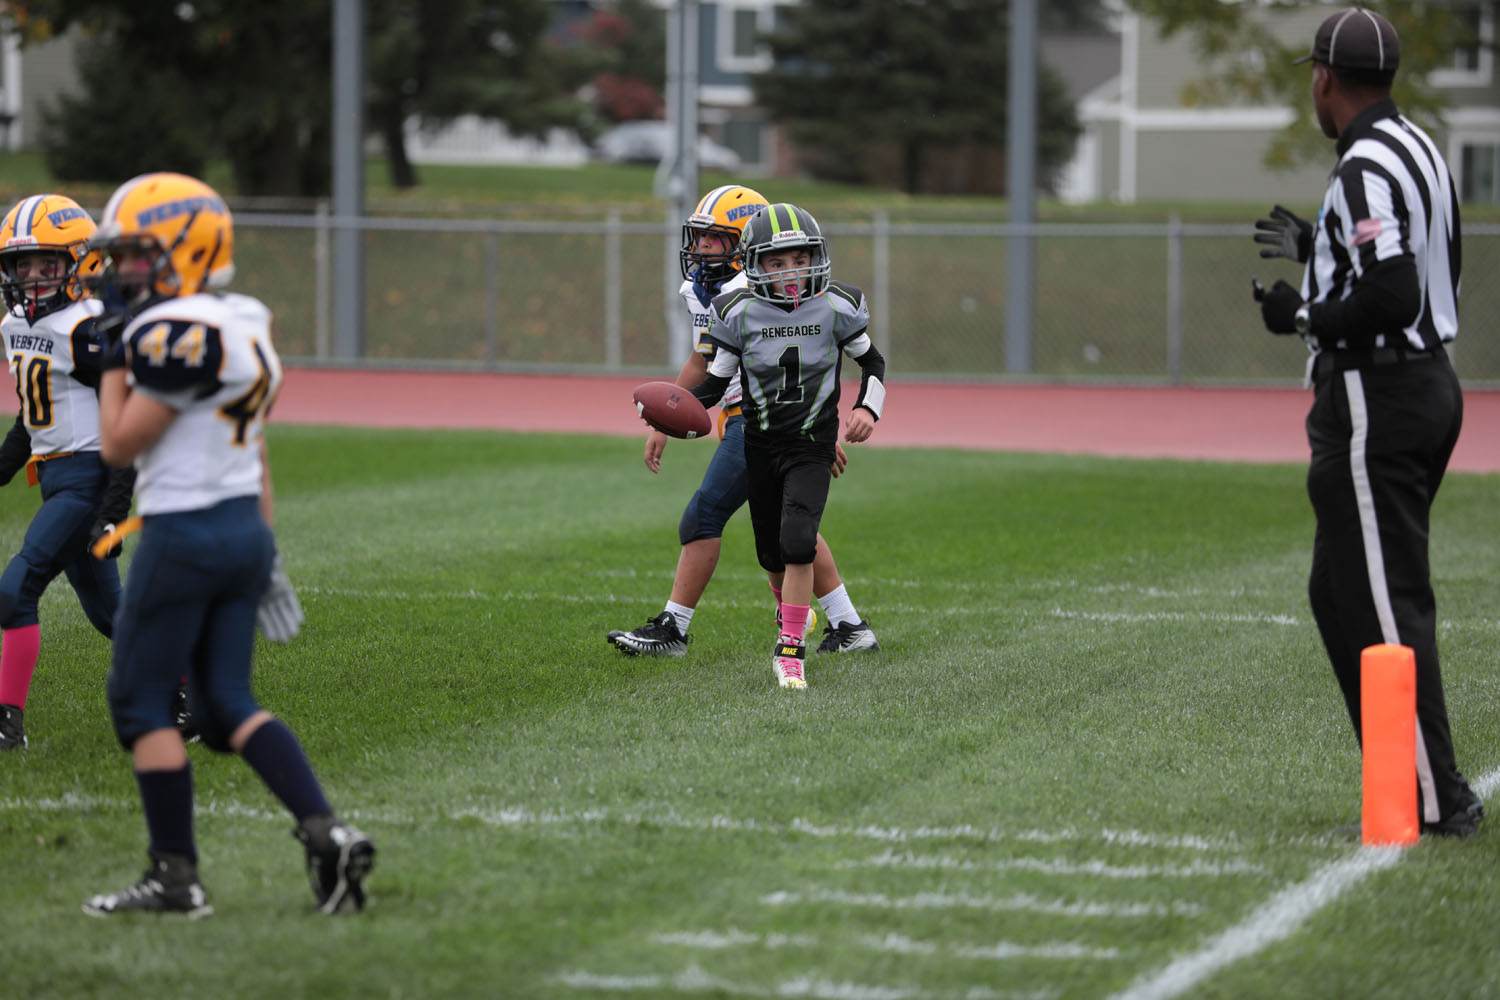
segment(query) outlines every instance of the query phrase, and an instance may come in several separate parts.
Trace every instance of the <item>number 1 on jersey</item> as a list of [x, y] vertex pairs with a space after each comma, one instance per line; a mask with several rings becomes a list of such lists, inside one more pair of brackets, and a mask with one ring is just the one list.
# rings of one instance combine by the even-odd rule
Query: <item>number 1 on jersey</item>
[[798, 345], [790, 345], [779, 356], [777, 363], [782, 372], [782, 385], [775, 397], [777, 403], [799, 403], [803, 401], [803, 390], [800, 373], [800, 351]]

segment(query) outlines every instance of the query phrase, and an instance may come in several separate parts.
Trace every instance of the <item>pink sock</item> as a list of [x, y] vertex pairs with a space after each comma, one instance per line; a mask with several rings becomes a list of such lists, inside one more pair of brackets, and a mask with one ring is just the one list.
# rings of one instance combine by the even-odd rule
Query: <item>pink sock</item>
[[781, 603], [781, 590], [768, 583], [768, 585], [778, 605]]
[[783, 603], [780, 607], [782, 624], [781, 628], [782, 634], [801, 640], [805, 633], [811, 605], [790, 605]]
[[39, 624], [25, 627], [4, 630], [0, 635], [0, 703], [24, 708], [39, 654]]

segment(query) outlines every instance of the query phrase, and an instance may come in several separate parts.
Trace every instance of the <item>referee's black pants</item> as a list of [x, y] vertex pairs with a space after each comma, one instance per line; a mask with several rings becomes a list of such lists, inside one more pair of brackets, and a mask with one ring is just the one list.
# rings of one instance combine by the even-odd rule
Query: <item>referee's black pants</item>
[[1307, 486], [1317, 521], [1309, 588], [1311, 607], [1356, 731], [1360, 737], [1360, 661], [1363, 648], [1382, 643], [1406, 645], [1415, 651], [1416, 671], [1418, 792], [1422, 822], [1435, 822], [1463, 809], [1473, 797], [1456, 765], [1437, 654], [1435, 601], [1429, 571], [1429, 512], [1461, 429], [1462, 401], [1458, 381], [1445, 354], [1320, 374], [1316, 381], [1314, 402], [1306, 421], [1311, 457]]

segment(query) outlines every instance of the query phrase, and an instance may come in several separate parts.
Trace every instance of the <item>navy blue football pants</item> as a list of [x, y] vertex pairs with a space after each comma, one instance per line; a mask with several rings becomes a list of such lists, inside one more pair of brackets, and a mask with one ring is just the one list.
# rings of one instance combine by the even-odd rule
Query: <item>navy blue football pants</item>
[[127, 750], [145, 733], [174, 726], [173, 700], [180, 677], [189, 678], [190, 712], [206, 746], [224, 753], [234, 730], [260, 708], [251, 691], [251, 664], [257, 606], [267, 587], [274, 553], [273, 534], [260, 515], [257, 496], [229, 499], [205, 510], [146, 516], [117, 617], [113, 659], [107, 689], [116, 736]]
[[748, 499], [748, 480], [744, 440], [744, 416], [735, 414], [725, 421], [723, 435], [705, 472], [700, 486], [689, 501], [679, 522], [679, 540], [682, 545], [699, 540], [721, 537], [729, 519]]
[[96, 560], [87, 549], [109, 472], [97, 452], [89, 451], [47, 459], [36, 466], [43, 503], [28, 526], [20, 552], [10, 560], [0, 577], [0, 628], [9, 629], [38, 625], [38, 601], [51, 581], [64, 572], [91, 624], [106, 637], [112, 636], [113, 620], [122, 594], [116, 559]]

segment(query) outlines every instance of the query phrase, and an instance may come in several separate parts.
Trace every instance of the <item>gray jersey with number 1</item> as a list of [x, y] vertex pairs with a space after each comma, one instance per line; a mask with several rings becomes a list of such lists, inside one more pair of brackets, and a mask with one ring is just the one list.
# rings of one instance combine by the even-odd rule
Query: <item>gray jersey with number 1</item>
[[865, 296], [858, 288], [832, 280], [824, 292], [804, 300], [793, 310], [762, 300], [743, 290], [726, 293], [714, 299], [709, 340], [739, 358], [745, 417], [749, 434], [788, 436], [832, 443], [838, 435], [839, 377], [843, 347], [866, 331], [870, 318]]

